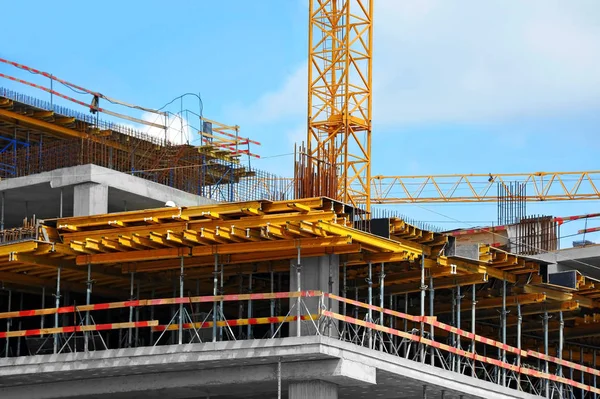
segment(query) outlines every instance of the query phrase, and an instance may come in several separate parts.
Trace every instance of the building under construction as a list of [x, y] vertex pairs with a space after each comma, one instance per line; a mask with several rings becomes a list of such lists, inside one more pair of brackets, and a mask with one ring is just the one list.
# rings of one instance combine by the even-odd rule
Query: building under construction
[[[242, 159], [257, 156], [250, 147], [259, 143], [239, 135], [239, 128], [210, 121], [197, 113], [199, 144], [169, 142], [167, 135], [168, 122], [149, 122], [101, 108], [99, 101], [117, 101], [23, 65], [0, 59], [2, 63], [75, 87], [92, 99], [90, 104], [4, 73], [0, 76], [86, 107], [86, 113], [0, 88], [0, 284], [0, 394], [2, 398], [261, 398], [265, 397], [314, 398], [598, 398], [598, 356], [600, 348], [600, 247], [592, 245], [560, 252], [558, 228], [565, 218], [529, 217], [511, 203], [531, 200], [522, 192], [502, 184], [502, 215], [518, 215], [499, 226], [444, 232], [372, 208], [381, 177], [370, 175], [371, 1], [357, 0], [364, 15], [350, 20], [353, 35], [368, 35], [368, 40], [330, 38], [336, 45], [310, 37], [310, 55], [357, 68], [367, 59], [364, 88], [338, 82], [360, 75], [310, 70], [309, 139], [296, 158], [295, 178], [285, 179], [254, 169]], [[318, 7], [310, 1], [311, 28], [326, 32], [343, 23], [335, 16], [348, 11], [349, 1], [326, 0]], [[165, 129], [164, 138], [99, 118], [101, 114]], [[335, 80], [337, 89], [327, 102], [323, 90]], [[165, 112], [121, 104], [169, 118]], [[341, 102], [338, 90], [356, 89]], [[346, 40], [364, 46], [364, 52], [349, 48]], [[489, 174], [489, 185], [502, 180]], [[391, 184], [405, 184], [396, 176]]]

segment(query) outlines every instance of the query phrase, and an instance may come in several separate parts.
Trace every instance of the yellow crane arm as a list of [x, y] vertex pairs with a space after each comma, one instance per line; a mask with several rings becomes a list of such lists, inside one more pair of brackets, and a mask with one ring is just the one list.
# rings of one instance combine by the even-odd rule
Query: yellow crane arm
[[510, 194], [515, 182], [519, 186], [526, 185], [525, 193], [523, 197], [527, 201], [600, 200], [600, 170], [594, 171], [560, 172], [511, 173], [503, 174], [454, 174], [407, 176], [385, 176], [381, 175], [373, 176], [371, 182], [372, 204], [432, 203], [469, 202], [496, 202], [498, 198], [497, 185], [503, 186], [505, 192]]

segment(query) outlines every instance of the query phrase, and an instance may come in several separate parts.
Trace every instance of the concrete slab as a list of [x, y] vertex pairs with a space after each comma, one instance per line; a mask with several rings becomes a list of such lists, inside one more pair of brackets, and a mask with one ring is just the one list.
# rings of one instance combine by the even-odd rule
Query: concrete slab
[[90, 164], [73, 167], [58, 169], [53, 171], [0, 181], [0, 192], [4, 196], [5, 206], [5, 224], [6, 228], [20, 226], [24, 217], [31, 218], [34, 214], [39, 219], [59, 217], [62, 192], [63, 216], [74, 216], [74, 187], [81, 185], [94, 184], [100, 187], [108, 187], [108, 212], [114, 212], [155, 208], [164, 206], [167, 201], [173, 201], [179, 206], [194, 206], [215, 203], [215, 201], [143, 179], [138, 177], [94, 165]]
[[485, 398], [517, 398], [530, 399], [534, 396], [496, 385], [327, 337], [306, 337], [209, 343], [102, 351], [95, 352], [0, 359], [0, 397], [5, 398], [60, 398], [67, 397], [90, 398], [149, 398], [156, 397], [183, 398], [205, 397], [234, 398], [260, 398], [277, 395], [277, 362], [281, 359], [283, 390], [287, 390], [288, 384], [295, 381], [320, 380], [338, 384], [338, 398], [351, 399], [368, 396], [380, 398], [421, 398], [424, 384], [433, 397], [439, 397], [444, 389], [446, 398], [458, 398], [460, 394], [464, 399]]

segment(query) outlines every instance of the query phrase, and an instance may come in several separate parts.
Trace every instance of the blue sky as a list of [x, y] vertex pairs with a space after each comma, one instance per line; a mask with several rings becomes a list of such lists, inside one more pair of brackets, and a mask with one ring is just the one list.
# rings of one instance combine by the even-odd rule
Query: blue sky
[[[491, 0], [483, 2], [475, 0], [378, 0], [375, 4], [373, 173], [389, 175], [590, 170], [599, 170], [600, 72], [600, 3], [594, 0], [561, 1], [555, 0]], [[307, 7], [303, 0], [129, 2], [108, 0], [99, 5], [78, 1], [10, 3], [3, 5], [5, 31], [13, 40], [3, 40], [0, 56], [53, 73], [69, 81], [125, 101], [156, 108], [185, 92], [202, 93], [205, 117], [241, 126], [241, 132], [264, 143], [257, 151], [264, 157], [253, 165], [282, 175], [291, 175], [293, 144], [306, 136]], [[399, 211], [418, 220], [431, 221], [449, 229], [496, 221], [496, 205], [441, 205], [399, 206]], [[529, 204], [530, 213], [568, 215], [599, 211], [600, 202]], [[46, 85], [44, 80], [2, 64], [0, 71]], [[6, 81], [0, 81], [0, 85], [43, 98], [49, 95]], [[568, 236], [584, 225], [572, 223], [562, 231]], [[589, 227], [600, 226], [600, 220], [589, 220]], [[191, 99], [184, 105], [195, 110], [197, 106]], [[600, 235], [588, 235], [589, 239], [600, 241]], [[65, 94], [78, 96], [63, 87]]]

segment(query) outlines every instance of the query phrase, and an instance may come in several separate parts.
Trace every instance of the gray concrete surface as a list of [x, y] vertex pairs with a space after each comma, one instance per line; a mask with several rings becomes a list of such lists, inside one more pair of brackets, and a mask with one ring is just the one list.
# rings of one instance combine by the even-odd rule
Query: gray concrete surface
[[[95, 195], [104, 195], [102, 190], [108, 190], [107, 212], [114, 212], [162, 207], [169, 200], [173, 201], [179, 206], [191, 206], [215, 203], [215, 201], [134, 176], [94, 165], [90, 164], [59, 169], [53, 171], [0, 181], [0, 192], [4, 196], [5, 206], [5, 227], [20, 226], [24, 217], [31, 218], [34, 214], [39, 219], [59, 217], [61, 192], [63, 200], [63, 217], [84, 213], [86, 207], [95, 212], [104, 210], [102, 197], [95, 199]], [[92, 196], [86, 200], [84, 187], [97, 187], [91, 191]]]
[[223, 342], [101, 351], [89, 353], [77, 353], [0, 359], [0, 395], [3, 399], [22, 398], [42, 399], [59, 398], [175, 398], [260, 398], [277, 397], [277, 363], [281, 360], [282, 389], [284, 398], [288, 397], [288, 390], [297, 382], [322, 381], [337, 385], [338, 397], [344, 399], [368, 397], [379, 398], [422, 398], [423, 386], [427, 386], [428, 398], [439, 398], [444, 390], [446, 398], [458, 399], [460, 394], [465, 399], [483, 398], [490, 399], [518, 398], [529, 399], [534, 396], [486, 382], [326, 337], [318, 336], [307, 337]]
[[[301, 258], [301, 290], [317, 290], [325, 292], [330, 292], [334, 294], [339, 294], [339, 255], [327, 255], [319, 257], [305, 257]], [[320, 298], [302, 298], [301, 314], [305, 315], [309, 313], [316, 314], [318, 311]], [[297, 291], [297, 279], [296, 260], [290, 261], [290, 291]], [[301, 323], [301, 335], [315, 335], [316, 329], [312, 323]], [[296, 322], [288, 323], [289, 336], [296, 336]], [[329, 309], [334, 312], [338, 313], [339, 307], [338, 301], [331, 301]], [[290, 301], [290, 310], [293, 306], [297, 306], [297, 299], [293, 297]], [[291, 313], [296, 316], [296, 308], [294, 308]]]
[[549, 273], [561, 272], [576, 269], [584, 275], [596, 279], [600, 279], [600, 245], [588, 245], [590, 246], [569, 248], [533, 256], [529, 256], [549, 263], [548, 270]]

